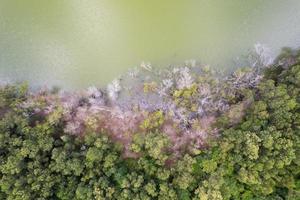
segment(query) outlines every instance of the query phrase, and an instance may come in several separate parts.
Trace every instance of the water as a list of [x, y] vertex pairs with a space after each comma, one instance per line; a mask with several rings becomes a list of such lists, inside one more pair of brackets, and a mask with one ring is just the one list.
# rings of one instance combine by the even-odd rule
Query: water
[[84, 88], [90, 85], [104, 85], [131, 68], [137, 66], [143, 61], [150, 61], [154, 66], [161, 67], [180, 63], [188, 59], [196, 59], [217, 68], [226, 69], [235, 67], [233, 62], [238, 56], [245, 55], [250, 48], [257, 42], [265, 44], [271, 48], [276, 55], [282, 46], [300, 46], [300, 0], [254, 0], [250, 1], [232, 0], [150, 0], [128, 0], [124, 1], [116, 0], [74, 0], [70, 1], [62, 0], [0, 0], [0, 80], [22, 81], [27, 80], [32, 85], [38, 86], [47, 85], [58, 85], [68, 89]]

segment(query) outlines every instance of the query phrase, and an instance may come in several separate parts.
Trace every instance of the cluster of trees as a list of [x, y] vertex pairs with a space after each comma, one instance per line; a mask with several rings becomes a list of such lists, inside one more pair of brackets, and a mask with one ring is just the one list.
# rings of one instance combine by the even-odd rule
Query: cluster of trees
[[27, 97], [27, 88], [21, 85], [7, 86], [0, 89], [0, 199], [16, 200], [47, 199], [92, 199], [149, 200], [153, 199], [166, 200], [218, 200], [225, 199], [261, 200], [265, 199], [274, 200], [300, 200], [300, 65], [295, 65], [286, 69], [279, 66], [266, 71], [266, 75], [257, 88], [248, 91], [249, 98], [253, 99], [252, 105], [247, 109], [243, 119], [238, 124], [232, 125], [222, 118], [222, 130], [219, 138], [211, 142], [209, 147], [192, 155], [187, 153], [177, 160], [172, 159], [167, 149], [170, 142], [166, 136], [154, 130], [143, 137], [135, 137], [131, 150], [140, 156], [136, 158], [126, 158], [122, 156], [122, 145], [111, 141], [106, 133], [93, 131], [86, 129], [86, 133], [80, 136], [71, 135], [64, 133], [64, 123], [56, 123], [61, 115], [52, 114], [41, 119], [19, 106]]

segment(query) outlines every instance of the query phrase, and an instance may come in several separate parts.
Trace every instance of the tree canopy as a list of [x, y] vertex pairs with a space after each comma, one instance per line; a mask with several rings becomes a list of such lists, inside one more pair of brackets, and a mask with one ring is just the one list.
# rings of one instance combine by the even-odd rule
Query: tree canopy
[[50, 115], [38, 115], [30, 109], [19, 106], [28, 98], [29, 93], [25, 85], [8, 85], [0, 88], [0, 199], [16, 200], [47, 199], [85, 199], [148, 200], [152, 199], [167, 200], [239, 200], [300, 200], [300, 65], [296, 64], [288, 67], [282, 66], [273, 67], [265, 72], [265, 77], [256, 88], [247, 89], [245, 97], [252, 99], [252, 103], [246, 110], [241, 120], [235, 124], [229, 123], [225, 115], [220, 118], [220, 122], [216, 126], [222, 125], [221, 133], [217, 138], [211, 141], [207, 147], [193, 154], [187, 153], [174, 159], [168, 150], [171, 144], [169, 138], [159, 132], [162, 118], [159, 111], [143, 122], [142, 126], [151, 126], [151, 130], [143, 135], [134, 137], [131, 148], [136, 157], [127, 157], [122, 154], [122, 145], [112, 140], [104, 130], [85, 129], [85, 134], [76, 136], [65, 133], [65, 124], [60, 118], [63, 111], [57, 106]]

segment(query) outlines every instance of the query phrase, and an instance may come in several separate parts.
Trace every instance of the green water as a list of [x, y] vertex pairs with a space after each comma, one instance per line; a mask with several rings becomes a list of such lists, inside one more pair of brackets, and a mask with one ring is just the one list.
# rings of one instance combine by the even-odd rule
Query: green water
[[150, 61], [154, 66], [161, 67], [183, 62], [188, 59], [196, 59], [202, 62], [218, 68], [233, 68], [236, 57], [245, 54], [257, 42], [265, 44], [276, 52], [283, 46], [300, 46], [300, 0], [294, 0], [197, 0], [82, 0], [0, 0], [0, 79], [13, 81], [28, 80], [31, 84], [39, 86], [46, 85], [59, 85], [65, 88], [82, 88], [92, 85], [104, 85], [130, 68], [137, 66], [143, 61]]

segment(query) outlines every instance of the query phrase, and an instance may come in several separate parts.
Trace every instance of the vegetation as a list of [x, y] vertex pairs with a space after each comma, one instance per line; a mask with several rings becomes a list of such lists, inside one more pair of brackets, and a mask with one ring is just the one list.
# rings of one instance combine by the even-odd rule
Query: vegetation
[[[115, 129], [102, 124], [102, 129], [95, 125], [96, 121], [89, 116], [104, 115], [114, 122], [115, 118], [103, 111], [93, 112], [97, 107], [82, 107], [80, 112], [72, 107], [65, 108], [53, 91], [33, 96], [24, 85], [11, 85], [3, 86], [0, 91], [0, 199], [16, 200], [47, 199], [96, 199], [145, 200], [150, 199], [169, 200], [239, 200], [296, 200], [300, 199], [300, 64], [293, 63], [288, 66], [279, 62], [265, 71], [265, 77], [252, 87], [243, 87], [229, 100], [231, 108], [218, 115], [213, 126], [218, 129], [218, 134], [203, 146], [192, 152], [182, 150], [180, 156], [171, 151], [175, 143], [169, 135], [161, 132], [171, 118], [161, 110], [138, 116], [136, 121], [139, 125], [133, 134], [124, 129], [116, 129], [116, 132], [123, 131], [129, 135], [130, 140], [120, 140], [117, 134], [111, 134]], [[176, 104], [194, 109], [195, 98], [200, 98], [195, 85], [191, 84], [189, 88], [179, 88], [171, 92]], [[132, 156], [124, 155], [124, 143], [129, 145]], [[151, 85], [144, 85], [147, 93], [157, 88]], [[71, 134], [69, 130], [75, 127], [80, 130], [80, 134]], [[80, 98], [81, 106], [92, 99]], [[81, 119], [82, 113], [87, 113], [88, 118]], [[296, 61], [297, 55], [293, 51], [292, 58]], [[233, 120], [237, 114], [241, 118], [237, 121]], [[96, 99], [102, 95], [99, 93], [92, 98]], [[83, 123], [77, 124], [79, 120], [85, 120]], [[111, 126], [121, 126], [121, 124], [114, 124]]]

